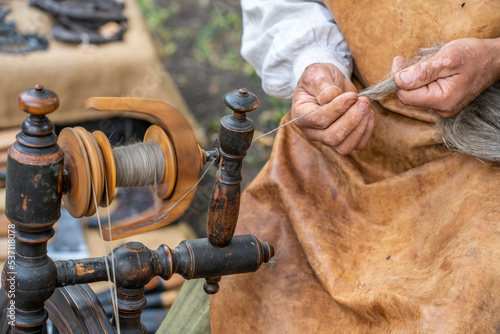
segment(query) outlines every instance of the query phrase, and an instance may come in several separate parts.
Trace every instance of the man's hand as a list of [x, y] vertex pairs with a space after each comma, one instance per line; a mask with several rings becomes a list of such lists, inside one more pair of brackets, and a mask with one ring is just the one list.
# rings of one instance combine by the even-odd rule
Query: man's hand
[[[422, 107], [431, 109], [442, 117], [451, 117], [466, 106], [488, 87], [500, 78], [500, 38], [494, 39], [484, 39], [466, 38], [453, 41], [445, 45], [434, 55], [425, 61], [416, 64], [398, 72], [395, 77], [396, 83], [401, 89], [397, 91], [398, 98], [405, 104], [418, 107]], [[401, 58], [396, 56], [392, 68], [400, 68]]]
[[370, 101], [366, 98], [358, 98], [356, 89], [350, 81], [344, 78], [343, 74], [332, 64], [321, 63], [309, 66], [304, 72], [298, 83], [293, 96], [291, 114], [294, 119], [322, 105], [321, 109], [302, 118], [295, 123], [308, 139], [320, 142], [332, 148], [340, 154], [347, 154], [356, 149], [361, 149], [365, 147], [374, 128], [374, 114], [370, 107]]

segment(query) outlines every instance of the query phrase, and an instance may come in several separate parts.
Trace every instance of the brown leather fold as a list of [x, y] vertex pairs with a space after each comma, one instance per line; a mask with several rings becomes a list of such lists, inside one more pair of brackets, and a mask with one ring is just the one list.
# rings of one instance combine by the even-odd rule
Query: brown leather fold
[[375, 181], [366, 179], [364, 168], [355, 157], [342, 157], [320, 144], [307, 141], [293, 125], [279, 132], [271, 160], [242, 197], [243, 204], [237, 233], [256, 233], [260, 239], [276, 245], [276, 257], [272, 264], [265, 265], [255, 273], [222, 278], [220, 293], [211, 298], [211, 323], [213, 333], [474, 333], [495, 333], [500, 327], [500, 285], [499, 276], [500, 260], [499, 202], [500, 170], [459, 154], [449, 154], [401, 173]]
[[[391, 111], [374, 102], [376, 120], [374, 132], [366, 149], [342, 157], [320, 143], [308, 141], [293, 124], [279, 130], [270, 160], [242, 197], [242, 205], [237, 233], [252, 233], [276, 246], [276, 258], [255, 273], [224, 277], [220, 284], [220, 292], [211, 297], [211, 325], [214, 333], [500, 333], [500, 167], [464, 155], [447, 151], [436, 137], [432, 118], [427, 111], [409, 109], [394, 100], [387, 105]], [[482, 21], [484, 37], [500, 36], [500, 3], [496, 1], [459, 2], [451, 1], [332, 1], [336, 22], [345, 33], [364, 82], [373, 84], [390, 70], [393, 56], [415, 51], [430, 40], [421, 40], [418, 29], [425, 35], [434, 25], [444, 41], [469, 35], [468, 30], [478, 30], [475, 14]], [[418, 30], [398, 28], [404, 18]]]

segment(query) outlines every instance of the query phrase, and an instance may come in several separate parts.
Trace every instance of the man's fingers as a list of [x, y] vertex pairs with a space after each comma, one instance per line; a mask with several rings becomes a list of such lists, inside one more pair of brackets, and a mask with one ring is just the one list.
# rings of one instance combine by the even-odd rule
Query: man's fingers
[[429, 84], [441, 78], [447, 77], [451, 75], [450, 68], [446, 67], [450, 64], [451, 60], [446, 61], [446, 58], [441, 57], [437, 58], [433, 57], [426, 61], [415, 64], [400, 71], [395, 75], [396, 84], [402, 89], [407, 90], [411, 90], [419, 88]]
[[[317, 63], [310, 66], [306, 69], [300, 78], [293, 96], [291, 113], [294, 118], [301, 118], [296, 120], [295, 125], [300, 128], [308, 139], [318, 141], [331, 147], [339, 147], [339, 152], [347, 153], [359, 146], [364, 146], [369, 136], [365, 135], [365, 129], [372, 129], [373, 118], [371, 116], [370, 101], [365, 97], [359, 98], [356, 87], [348, 80], [343, 75], [334, 65]], [[309, 113], [319, 108], [316, 112]]]
[[329, 85], [324, 88], [321, 91], [317, 97], [317, 101], [319, 105], [323, 105], [328, 103], [332, 101], [335, 98], [342, 94], [342, 90], [339, 87], [331, 85]]
[[452, 81], [452, 77], [444, 79], [439, 79], [426, 86], [416, 89], [407, 91], [401, 89], [397, 91], [397, 94], [402, 103], [406, 105], [432, 109], [433, 111], [438, 112], [441, 116], [446, 117], [452, 116], [457, 111], [464, 107], [468, 102], [464, 104], [462, 100], [457, 99], [458, 97], [453, 92]]
[[350, 153], [357, 148], [359, 144], [361, 139], [364, 135], [368, 125], [371, 113], [369, 110], [364, 116], [356, 128], [349, 134], [345, 140], [334, 148], [335, 151], [340, 154], [345, 155]]
[[[323, 129], [308, 127], [302, 129], [305, 135], [309, 138], [320, 142], [328, 146], [335, 147], [339, 145], [348, 138], [350, 134], [354, 131], [363, 120], [366, 115], [370, 113], [368, 100], [364, 98], [360, 98], [358, 102], [350, 107], [349, 110], [336, 120], [329, 125], [328, 127]], [[353, 146], [356, 147], [357, 143]]]
[[[330, 91], [332, 87], [336, 87], [336, 92], [340, 95], [342, 91], [338, 84], [341, 80], [343, 78], [341, 73], [338, 71], [332, 71], [327, 65], [323, 64], [314, 64], [309, 66], [303, 74], [300, 81], [303, 85], [305, 90], [311, 95], [318, 99], [320, 95], [324, 92]], [[329, 102], [330, 101], [324, 101], [321, 103], [319, 100], [318, 103], [322, 104]]]
[[[357, 94], [350, 92], [351, 93], [346, 93], [339, 96], [329, 103], [322, 106], [321, 109], [306, 116], [297, 121], [296, 124], [299, 128], [309, 128], [322, 130], [327, 128], [334, 122], [345, 114], [357, 101]], [[317, 105], [311, 103], [309, 104], [305, 104], [301, 106], [301, 112], [296, 114], [302, 115], [318, 107]]]
[[401, 89], [396, 91], [399, 99], [404, 104], [410, 106], [415, 106], [417, 105], [424, 108], [429, 107], [435, 100], [432, 95], [430, 91], [428, 86], [424, 86], [413, 90], [405, 90]]
[[368, 123], [366, 128], [365, 129], [363, 134], [358, 143], [358, 144], [355, 149], [360, 150], [365, 148], [373, 132], [375, 124], [375, 119], [374, 112], [372, 111], [371, 110], [368, 116]]

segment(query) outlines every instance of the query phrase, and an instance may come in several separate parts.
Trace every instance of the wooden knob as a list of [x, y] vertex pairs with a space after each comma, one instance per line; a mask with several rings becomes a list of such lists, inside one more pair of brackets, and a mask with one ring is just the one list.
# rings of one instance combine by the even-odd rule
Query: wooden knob
[[220, 287], [218, 283], [221, 281], [221, 277], [219, 275], [218, 277], [214, 277], [206, 278], [206, 282], [205, 282], [203, 287], [205, 292], [210, 295], [212, 295], [218, 292]]
[[224, 103], [231, 109], [236, 113], [243, 113], [250, 112], [258, 108], [259, 104], [259, 100], [258, 100], [257, 96], [250, 92], [246, 88], [242, 88], [238, 90], [234, 90], [228, 93], [224, 97]]
[[28, 113], [34, 115], [45, 115], [54, 112], [59, 107], [60, 103], [58, 96], [52, 91], [45, 89], [42, 85], [38, 84], [33, 88], [22, 91], [18, 96], [17, 101], [19, 108]]

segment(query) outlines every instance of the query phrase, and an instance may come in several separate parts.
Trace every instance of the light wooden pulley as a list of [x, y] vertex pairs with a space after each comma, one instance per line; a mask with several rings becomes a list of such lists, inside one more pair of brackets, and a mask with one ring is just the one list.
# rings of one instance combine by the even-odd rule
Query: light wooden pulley
[[[178, 111], [166, 103], [157, 100], [138, 98], [112, 98], [99, 97], [88, 99], [85, 107], [101, 111], [134, 112], [148, 116], [153, 124], [146, 132], [143, 142], [129, 147], [112, 148], [107, 137], [100, 131], [96, 131], [91, 134], [81, 127], [65, 128], [60, 133], [58, 143], [65, 155], [64, 165], [68, 175], [68, 186], [63, 198], [67, 210], [75, 217], [89, 216], [94, 214], [98, 206], [105, 207], [111, 203], [116, 186], [136, 186], [151, 185], [161, 200], [159, 205], [149, 209], [138, 218], [134, 216], [112, 224], [110, 232], [107, 226], [103, 226], [104, 239], [117, 239], [152, 230], [166, 225], [180, 217], [190, 205], [195, 193], [194, 189], [186, 195], [189, 190], [196, 185], [200, 172], [206, 161], [206, 153], [198, 145], [190, 125]], [[138, 163], [127, 156], [127, 150], [138, 150], [145, 166], [139, 170], [147, 169], [144, 178], [139, 181], [140, 185], [129, 185], [129, 179], [134, 177], [133, 168], [123, 167], [124, 163]]]

